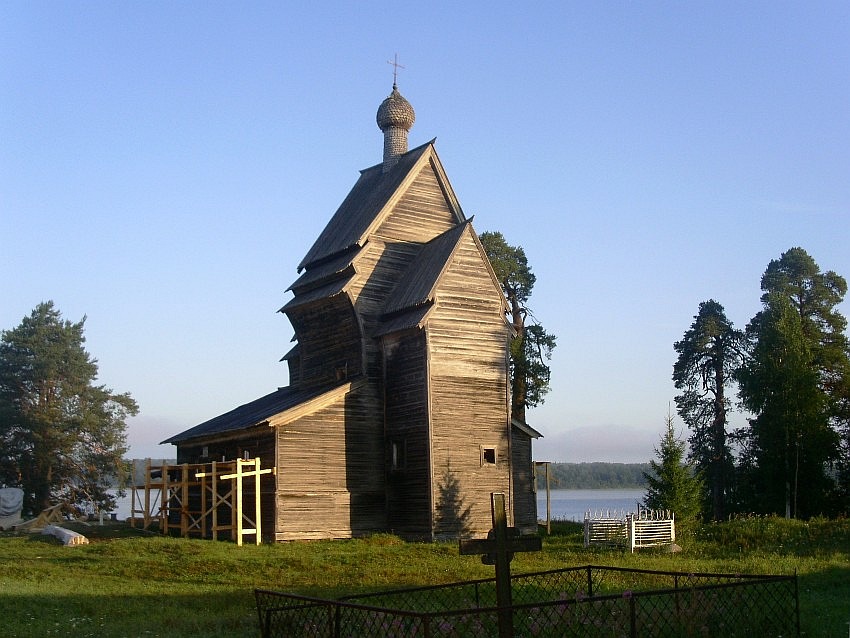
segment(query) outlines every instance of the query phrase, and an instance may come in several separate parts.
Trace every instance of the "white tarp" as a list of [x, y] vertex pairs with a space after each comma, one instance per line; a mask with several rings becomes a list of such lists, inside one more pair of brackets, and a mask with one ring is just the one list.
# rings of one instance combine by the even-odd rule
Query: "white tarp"
[[0, 528], [5, 528], [20, 522], [24, 494], [23, 490], [16, 488], [0, 488]]
[[16, 513], [20, 514], [22, 507], [24, 494], [23, 490], [16, 488], [0, 488], [0, 517], [10, 516]]

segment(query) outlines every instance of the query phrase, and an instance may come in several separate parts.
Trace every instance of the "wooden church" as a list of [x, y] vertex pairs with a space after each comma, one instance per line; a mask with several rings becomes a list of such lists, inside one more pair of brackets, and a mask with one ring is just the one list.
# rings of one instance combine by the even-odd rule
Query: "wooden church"
[[388, 531], [410, 539], [432, 539], [485, 534], [491, 527], [490, 492], [504, 492], [512, 525], [536, 533], [536, 501], [531, 444], [540, 434], [525, 424], [511, 421], [508, 356], [512, 329], [506, 318], [506, 301], [471, 222], [464, 215], [432, 141], [408, 151], [407, 135], [415, 120], [413, 108], [394, 86], [377, 111], [377, 122], [384, 135], [383, 162], [364, 171], [297, 268], [299, 276], [289, 288], [294, 297], [280, 309], [293, 325], [295, 346], [282, 358], [288, 363], [289, 385], [165, 440], [177, 446], [178, 463], [204, 463], [214, 460], [260, 457], [263, 466], [276, 470], [262, 478], [262, 528], [279, 541], [357, 536]]

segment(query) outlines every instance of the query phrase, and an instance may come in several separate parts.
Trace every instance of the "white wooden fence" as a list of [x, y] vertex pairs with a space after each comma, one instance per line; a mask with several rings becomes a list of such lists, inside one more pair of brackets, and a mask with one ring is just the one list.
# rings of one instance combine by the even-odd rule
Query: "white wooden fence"
[[603, 512], [586, 512], [584, 522], [584, 547], [592, 545], [628, 546], [633, 553], [638, 548], [668, 545], [675, 543], [675, 526], [674, 513], [666, 510], [641, 510], [635, 513]]

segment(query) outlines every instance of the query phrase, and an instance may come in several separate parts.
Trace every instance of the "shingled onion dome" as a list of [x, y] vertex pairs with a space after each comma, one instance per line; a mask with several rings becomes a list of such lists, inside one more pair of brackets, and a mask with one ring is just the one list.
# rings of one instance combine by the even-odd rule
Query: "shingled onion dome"
[[383, 172], [388, 172], [397, 162], [399, 157], [408, 151], [407, 134], [414, 124], [415, 118], [414, 110], [408, 101], [398, 92], [396, 84], [394, 82], [392, 93], [380, 104], [376, 117], [377, 123], [384, 135]]

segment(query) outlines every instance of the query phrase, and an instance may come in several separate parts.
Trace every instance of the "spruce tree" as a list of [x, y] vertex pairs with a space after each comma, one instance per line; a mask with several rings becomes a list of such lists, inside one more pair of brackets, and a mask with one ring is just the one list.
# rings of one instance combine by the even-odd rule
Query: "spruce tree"
[[695, 472], [693, 467], [685, 462], [685, 442], [677, 438], [673, 424], [674, 418], [669, 412], [666, 418], [666, 428], [659, 445], [655, 450], [657, 460], [650, 460], [651, 472], [644, 474], [648, 485], [643, 507], [653, 510], [669, 510], [675, 514], [677, 526], [687, 528], [697, 520], [700, 514], [703, 487], [701, 478]]

